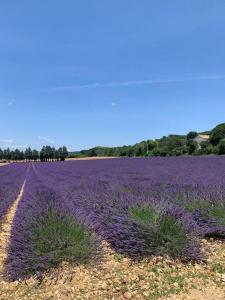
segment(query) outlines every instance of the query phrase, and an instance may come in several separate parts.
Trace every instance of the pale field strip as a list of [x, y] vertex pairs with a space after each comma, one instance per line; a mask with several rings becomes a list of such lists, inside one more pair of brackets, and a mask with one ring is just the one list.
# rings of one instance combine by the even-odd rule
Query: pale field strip
[[10, 164], [8, 163], [0, 163], [0, 167], [3, 166]]
[[7, 213], [2, 222], [2, 225], [0, 233], [0, 277], [3, 271], [4, 262], [6, 258], [7, 254], [7, 247], [10, 239], [12, 226], [13, 220], [19, 203], [21, 199], [23, 194], [26, 181], [27, 180], [25, 180], [17, 197], [17, 198], [9, 209]]
[[66, 158], [66, 161], [71, 160], [97, 160], [112, 159], [118, 158], [120, 157], [116, 157], [112, 156], [108, 157], [107, 156], [103, 157], [99, 156], [100, 157], [88, 157], [74, 158]]

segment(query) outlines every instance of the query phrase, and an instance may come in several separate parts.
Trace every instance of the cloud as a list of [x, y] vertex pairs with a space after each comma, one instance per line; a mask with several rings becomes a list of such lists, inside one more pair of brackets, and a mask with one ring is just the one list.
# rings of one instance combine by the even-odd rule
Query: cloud
[[0, 147], [4, 149], [6, 148], [15, 149], [21, 149], [19, 148], [24, 149], [28, 147], [29, 146], [25, 145], [14, 145], [4, 144], [6, 145], [1, 145]]
[[14, 145], [9, 147], [14, 149], [17, 148], [28, 148], [28, 146], [26, 145]]
[[12, 100], [11, 102], [10, 100], [7, 104], [7, 106], [12, 106], [13, 104]]
[[152, 79], [140, 80], [125, 81], [115, 82], [109, 82], [101, 83], [97, 82], [97, 83], [78, 85], [66, 86], [53, 87], [48, 90], [60, 90], [81, 89], [88, 89], [106, 87], [122, 87], [126, 86], [145, 85], [150, 85], [165, 84], [194, 81], [216, 80], [218, 80], [225, 79], [225, 75], [223, 74], [210, 74], [212, 75], [198, 76], [184, 77], [178, 78], [166, 79], [150, 80]]
[[0, 147], [4, 149], [7, 148], [14, 149], [18, 148], [16, 149], [23, 148], [27, 148], [27, 145], [15, 144], [15, 141], [12, 139], [4, 139], [0, 140]]
[[112, 101], [111, 106], [116, 106], [116, 104], [117, 103], [113, 102]]
[[15, 141], [11, 139], [2, 139], [4, 140], [0, 140], [0, 143], [11, 144]]
[[56, 142], [46, 137], [40, 136], [37, 137], [39, 138], [37, 139], [42, 140], [51, 144], [54, 144]]

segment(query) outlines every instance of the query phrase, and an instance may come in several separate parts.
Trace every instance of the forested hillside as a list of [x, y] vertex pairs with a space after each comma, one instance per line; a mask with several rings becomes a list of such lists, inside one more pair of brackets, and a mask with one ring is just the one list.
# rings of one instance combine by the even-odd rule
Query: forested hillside
[[[106, 156], [127, 156], [131, 157], [156, 156], [169, 156], [192, 155], [224, 154], [225, 154], [225, 123], [217, 125], [214, 129], [208, 131], [202, 132], [191, 131], [186, 135], [179, 135], [173, 134], [163, 137], [159, 139], [151, 140], [151, 139], [142, 141], [133, 145], [126, 145], [118, 147], [106, 147], [98, 146], [87, 150], [83, 150], [75, 152], [72, 152], [68, 155], [71, 157], [83, 157]], [[199, 135], [209, 135], [209, 140], [198, 143], [194, 139]]]

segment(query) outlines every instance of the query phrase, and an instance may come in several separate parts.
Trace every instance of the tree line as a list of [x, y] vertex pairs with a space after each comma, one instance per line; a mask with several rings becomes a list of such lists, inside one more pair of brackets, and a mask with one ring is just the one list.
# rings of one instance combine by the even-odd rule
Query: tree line
[[23, 151], [18, 149], [12, 150], [10, 148], [4, 149], [4, 150], [0, 148], [0, 160], [11, 161], [11, 160], [16, 161], [64, 161], [66, 157], [67, 158], [69, 153], [66, 146], [60, 147], [57, 149], [53, 147], [46, 145], [47, 146], [43, 146], [41, 150], [39, 151], [35, 149], [31, 149], [30, 147], [27, 148]]
[[[0, 161], [4, 160], [8, 161], [12, 160], [19, 161], [50, 161], [57, 160], [63, 161], [67, 157], [95, 157], [99, 156], [132, 157], [142, 157], [165, 156], [197, 155], [225, 154], [225, 123], [223, 123], [216, 126], [216, 127], [209, 131], [199, 133], [195, 131], [190, 132], [186, 135], [173, 135], [173, 134], [154, 140], [146, 140], [134, 145], [126, 145], [119, 147], [95, 147], [87, 150], [83, 150], [69, 153], [65, 146], [56, 149], [50, 146], [43, 146], [41, 150], [38, 151], [29, 147], [24, 151], [18, 150], [20, 149], [10, 150], [9, 148], [4, 150], [0, 149]], [[209, 135], [209, 139], [198, 144], [195, 139], [198, 134], [205, 134]]]
[[[225, 154], [225, 122], [217, 126], [213, 129], [209, 131], [198, 133], [194, 131], [189, 132], [187, 135], [173, 135], [163, 136], [162, 138], [154, 140], [146, 140], [141, 142], [134, 145], [126, 145], [119, 147], [95, 147], [87, 150], [83, 150], [71, 153], [70, 152], [70, 157], [87, 157], [102, 156], [106, 156], [137, 157], [142, 157], [165, 156], [197, 155], [221, 154]], [[198, 134], [202, 134], [209, 135], [209, 140], [198, 143], [194, 140]]]

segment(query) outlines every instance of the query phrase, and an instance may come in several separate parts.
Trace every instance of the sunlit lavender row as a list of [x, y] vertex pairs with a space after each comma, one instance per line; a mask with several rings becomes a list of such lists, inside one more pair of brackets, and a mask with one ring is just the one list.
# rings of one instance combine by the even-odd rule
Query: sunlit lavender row
[[10, 164], [0, 168], [0, 226], [1, 228], [1, 223], [4, 219], [4, 217], [10, 207], [17, 197], [18, 194], [25, 179], [26, 173], [28, 166], [29, 165], [21, 164], [17, 164], [13, 163], [15, 164]]

